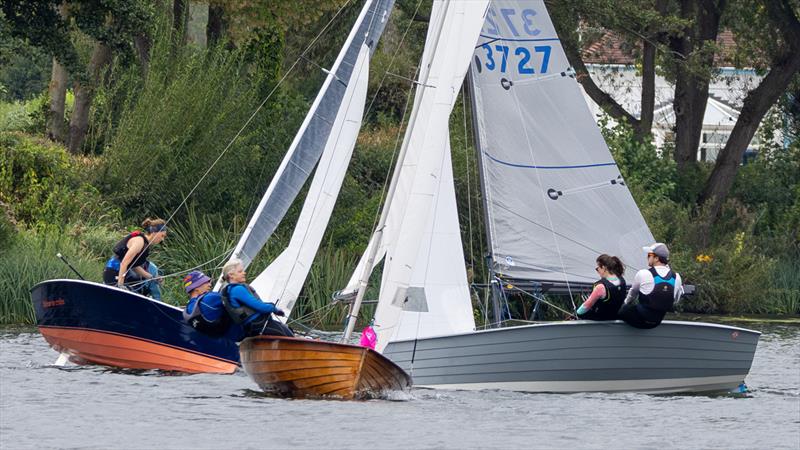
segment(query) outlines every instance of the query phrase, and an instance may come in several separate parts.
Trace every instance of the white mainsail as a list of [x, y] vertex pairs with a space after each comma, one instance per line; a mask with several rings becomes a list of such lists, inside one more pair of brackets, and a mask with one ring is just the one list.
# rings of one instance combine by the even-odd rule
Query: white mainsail
[[[385, 229], [376, 231], [385, 237], [376, 244], [384, 248], [386, 253], [379, 301], [375, 315], [375, 328], [378, 335], [378, 350], [382, 349], [397, 331], [403, 312], [415, 298], [409, 291], [424, 237], [430, 231], [441, 180], [445, 173], [443, 166], [450, 161], [443, 156], [449, 149], [448, 121], [482, 25], [488, 1], [446, 1], [434, 2], [412, 115], [404, 140], [396, 189], [386, 203], [388, 218]], [[474, 323], [466, 321], [454, 324], [461, 331], [474, 328]], [[456, 265], [462, 270], [463, 287], [466, 283], [463, 254]], [[469, 302], [468, 291], [465, 298]], [[434, 258], [440, 255], [431, 253]]]
[[299, 295], [319, 247], [339, 193], [360, 129], [365, 106], [368, 85], [369, 65], [369, 48], [363, 45], [347, 85], [341, 108], [337, 115], [307, 195], [299, 218], [288, 246], [264, 271], [253, 280], [252, 285], [265, 299], [277, 300], [277, 305], [285, 311], [288, 317]]
[[394, 0], [367, 0], [360, 13], [344, 45], [333, 65], [310, 109], [283, 160], [233, 252], [233, 257], [241, 259], [246, 267], [261, 249], [277, 227], [318, 161], [332, 133], [333, 125], [342, 105], [347, 87], [363, 45], [369, 46], [370, 54], [374, 51], [388, 19]]
[[629, 266], [637, 269], [645, 264], [640, 247], [653, 242], [653, 238], [620, 173], [581, 94], [578, 83], [571, 75], [568, 62], [543, 1], [492, 1], [471, 67], [476, 119], [494, 273], [508, 277], [560, 283], [589, 283], [595, 281], [594, 260], [601, 253], [617, 255]]

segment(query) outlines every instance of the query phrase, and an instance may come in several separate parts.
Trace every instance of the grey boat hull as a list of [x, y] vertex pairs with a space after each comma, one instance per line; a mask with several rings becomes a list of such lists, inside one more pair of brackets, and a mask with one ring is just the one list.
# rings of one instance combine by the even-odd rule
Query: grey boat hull
[[655, 329], [645, 330], [635, 329], [622, 322], [571, 321], [528, 325], [479, 331], [456, 335], [392, 342], [384, 349], [384, 354], [413, 376], [415, 386], [454, 389], [501, 389], [530, 392], [613, 392], [618, 391], [660, 393], [683, 392], [708, 392], [734, 390], [743, 382], [750, 369], [760, 333], [742, 328], [706, 323], [665, 321]]

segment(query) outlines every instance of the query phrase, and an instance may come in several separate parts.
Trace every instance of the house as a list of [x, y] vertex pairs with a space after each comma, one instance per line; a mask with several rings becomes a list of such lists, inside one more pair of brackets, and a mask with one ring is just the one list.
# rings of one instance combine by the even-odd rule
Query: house
[[[728, 30], [719, 34], [718, 42], [724, 51], [718, 62], [721, 66], [709, 87], [709, 94], [697, 156], [701, 161], [713, 161], [724, 146], [738, 118], [740, 109], [746, 94], [760, 83], [762, 77], [753, 69], [741, 69], [725, 66], [725, 49], [734, 47], [733, 35]], [[606, 32], [602, 37], [583, 52], [584, 61], [595, 83], [604, 91], [608, 93], [628, 111], [638, 118], [641, 112], [641, 75], [634, 56], [641, 50], [612, 32]], [[658, 148], [674, 140], [674, 129], [675, 117], [672, 105], [675, 86], [657, 72], [655, 82], [655, 101], [653, 131], [654, 142]], [[584, 93], [591, 110], [598, 120], [604, 111]], [[759, 144], [757, 135], [751, 142], [747, 152], [753, 154], [758, 151]]]

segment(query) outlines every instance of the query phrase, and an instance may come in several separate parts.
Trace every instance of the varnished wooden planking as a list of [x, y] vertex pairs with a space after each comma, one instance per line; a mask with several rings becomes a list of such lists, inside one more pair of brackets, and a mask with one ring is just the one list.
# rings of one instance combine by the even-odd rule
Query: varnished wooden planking
[[386, 358], [371, 350], [358, 346], [293, 338], [260, 336], [243, 340], [240, 350], [243, 365], [247, 373], [265, 391], [279, 393], [293, 397], [335, 396], [347, 399], [375, 394], [383, 391], [403, 389], [409, 387], [411, 383], [409, 376]]

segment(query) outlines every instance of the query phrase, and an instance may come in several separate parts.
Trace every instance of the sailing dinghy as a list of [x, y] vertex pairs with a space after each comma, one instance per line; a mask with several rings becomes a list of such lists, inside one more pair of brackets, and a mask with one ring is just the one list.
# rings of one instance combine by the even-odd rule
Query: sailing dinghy
[[[630, 273], [646, 266], [641, 248], [655, 241], [630, 194], [581, 94], [543, 2], [496, 0], [486, 9], [460, 12], [479, 16], [477, 22], [464, 19], [458, 31], [463, 36], [446, 49], [450, 67], [470, 64], [470, 86], [490, 255], [494, 306], [494, 328], [476, 331], [458, 226], [447, 127], [437, 121], [444, 101], [426, 103], [424, 95], [415, 99], [415, 114], [426, 117], [423, 123], [410, 122], [406, 137], [412, 144], [398, 159], [398, 189], [389, 193], [382, 215], [388, 217], [375, 233], [345, 292], [356, 293], [355, 309], [363, 295], [369, 271], [383, 258], [382, 282], [374, 323], [378, 338], [377, 348], [411, 374], [417, 386], [463, 389], [505, 389], [535, 392], [625, 391], [650, 392], [720, 391], [737, 389], [748, 374], [760, 333], [751, 330], [714, 324], [666, 321], [653, 330], [635, 329], [622, 322], [567, 321], [503, 327], [502, 303], [508, 294], [523, 291], [540, 298], [543, 292], [579, 293], [596, 279], [593, 262], [601, 252], [620, 256]], [[435, 92], [458, 92], [461, 80], [428, 77], [420, 79], [417, 96], [426, 84]], [[448, 12], [457, 2], [436, 2], [432, 18]], [[481, 34], [477, 41], [464, 36]]]
[[[345, 43], [284, 159], [234, 251], [233, 256], [249, 264], [276, 228], [316, 164], [316, 170], [289, 245], [253, 282], [252, 286], [266, 298], [279, 299], [278, 305], [289, 316], [300, 293], [322, 239], [345, 175], [359, 132], [365, 107], [369, 72], [369, 60], [376, 47], [394, 3], [394, 0], [368, 0], [363, 7]], [[240, 345], [241, 364], [247, 373], [265, 392], [288, 397], [333, 397], [347, 399], [381, 396], [388, 391], [407, 389], [411, 384], [410, 376], [389, 359], [369, 348], [353, 345], [308, 339], [267, 336], [246, 338]]]

